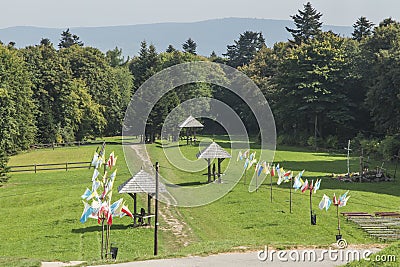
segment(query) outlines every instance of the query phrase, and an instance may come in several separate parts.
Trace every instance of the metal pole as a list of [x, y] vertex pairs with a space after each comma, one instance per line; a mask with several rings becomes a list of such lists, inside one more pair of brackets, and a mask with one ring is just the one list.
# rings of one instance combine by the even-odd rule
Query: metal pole
[[310, 213], [311, 225], [312, 223], [312, 214], [313, 216], [312, 207], [312, 191], [310, 188]]
[[271, 204], [273, 200], [272, 193], [272, 189], [273, 191], [272, 186], [272, 176], [270, 173], [270, 200]]
[[339, 209], [339, 205], [335, 205], [337, 206], [337, 211], [338, 225], [338, 234], [341, 235], [340, 230], [340, 222], [339, 211], [338, 207]]
[[160, 163], [156, 162], [156, 180], [155, 205], [155, 219], [154, 238], [154, 255], [156, 256], [158, 253], [158, 190], [159, 192], [158, 178], [159, 164]]
[[292, 213], [292, 192], [293, 180], [292, 178], [291, 178], [290, 182], [291, 180], [290, 191], [290, 213]]

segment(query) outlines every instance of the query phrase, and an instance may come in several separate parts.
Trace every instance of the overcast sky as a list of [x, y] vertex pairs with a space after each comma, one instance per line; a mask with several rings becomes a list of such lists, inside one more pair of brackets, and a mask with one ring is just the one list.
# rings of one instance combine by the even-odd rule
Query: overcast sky
[[[61, 28], [83, 26], [97, 26], [126, 25], [163, 22], [189, 22], [217, 18], [236, 17], [282, 19], [290, 19], [290, 15], [297, 13], [307, 1], [291, 0], [275, 0], [271, 1], [265, 0], [199, 0], [195, 1], [189, 0], [62, 0], [1, 0], [0, 9], [0, 28], [15, 26], [39, 26]], [[326, 24], [351, 26], [359, 16], [365, 16], [377, 25], [382, 19], [389, 17], [399, 20], [400, 16], [400, 0], [315, 0], [311, 2], [315, 8], [323, 14], [322, 21]]]

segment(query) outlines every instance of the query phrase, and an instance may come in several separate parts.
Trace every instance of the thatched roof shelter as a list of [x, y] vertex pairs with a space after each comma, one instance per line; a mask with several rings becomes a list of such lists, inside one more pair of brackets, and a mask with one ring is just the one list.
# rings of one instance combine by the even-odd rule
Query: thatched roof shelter
[[[154, 216], [154, 214], [151, 214], [151, 200], [152, 196], [156, 194], [156, 182], [154, 177], [148, 173], [141, 169], [138, 173], [126, 181], [118, 187], [118, 191], [120, 194], [127, 193], [133, 198], [134, 202], [134, 210], [133, 214], [134, 220], [134, 224], [136, 227], [136, 219], [144, 217], [148, 219], [148, 224], [150, 224], [150, 218]], [[146, 214], [139, 214], [137, 211], [137, 193], [146, 193], [148, 196], [148, 205], [147, 209], [148, 209]], [[159, 182], [159, 192], [163, 193], [167, 192], [165, 185]]]
[[[118, 192], [122, 194], [123, 193], [140, 193], [155, 194], [156, 186], [155, 182], [155, 178], [148, 173], [141, 169], [138, 173], [122, 184], [118, 187]], [[162, 192], [167, 192], [165, 185], [159, 182], [159, 192], [164, 193]]]
[[204, 126], [196, 119], [192, 116], [189, 116], [184, 122], [179, 125], [179, 128], [203, 128]]
[[204, 126], [196, 119], [192, 116], [189, 116], [186, 120], [179, 125], [179, 128], [184, 129], [182, 128], [186, 128], [186, 132], [187, 144], [189, 144], [189, 132], [192, 132], [193, 134], [193, 140], [192, 138], [190, 139], [195, 141], [193, 142], [196, 143], [196, 128], [203, 128]]
[[213, 142], [207, 147], [201, 151], [197, 154], [197, 158], [202, 158], [207, 160], [208, 164], [208, 182], [211, 182], [211, 160], [214, 159], [218, 159], [218, 174], [217, 172], [218, 177], [218, 181], [221, 182], [221, 162], [226, 158], [231, 158], [232, 156], [220, 146], [217, 143]]

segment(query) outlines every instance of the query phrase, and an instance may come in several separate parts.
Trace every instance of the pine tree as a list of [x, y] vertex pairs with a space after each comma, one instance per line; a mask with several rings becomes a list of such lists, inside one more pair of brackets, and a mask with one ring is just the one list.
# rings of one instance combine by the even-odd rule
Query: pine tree
[[291, 29], [286, 26], [286, 30], [291, 33], [294, 39], [294, 43], [299, 45], [300, 44], [306, 42], [311, 38], [317, 35], [321, 32], [322, 22], [319, 21], [322, 16], [323, 15], [315, 10], [309, 1], [304, 7], [303, 11], [298, 10], [299, 14], [291, 16], [297, 29]]
[[228, 65], [234, 67], [234, 68], [248, 64], [254, 57], [257, 52], [265, 45], [265, 40], [261, 32], [247, 31], [240, 35], [239, 40], [235, 40], [233, 45], [227, 45], [227, 52], [222, 55], [228, 57]]
[[60, 42], [58, 45], [59, 48], [67, 48], [71, 46], [76, 44], [77, 45], [82, 46], [84, 45], [83, 42], [79, 41], [79, 37], [76, 35], [71, 33], [69, 29], [69, 27], [67, 30], [62, 32]]
[[196, 51], [197, 45], [194, 40], [193, 41], [190, 37], [182, 46], [182, 47], [184, 51], [185, 52], [190, 53], [195, 55], [197, 54]]
[[367, 18], [362, 16], [362, 17], [359, 18], [353, 26], [354, 30], [352, 34], [354, 40], [360, 41], [366, 37], [370, 36], [372, 33], [372, 28], [374, 24], [367, 19]]
[[167, 48], [166, 51], [168, 53], [172, 53], [176, 51], [176, 50], [171, 43]]

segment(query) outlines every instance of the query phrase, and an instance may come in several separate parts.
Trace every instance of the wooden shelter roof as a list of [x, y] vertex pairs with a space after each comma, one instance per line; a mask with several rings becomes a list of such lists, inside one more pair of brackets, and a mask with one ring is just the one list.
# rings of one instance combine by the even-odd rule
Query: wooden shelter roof
[[[118, 192], [122, 194], [123, 193], [141, 193], [154, 194], [156, 190], [156, 187], [155, 178], [143, 170], [140, 170], [138, 173], [122, 184], [118, 187]], [[160, 193], [167, 192], [165, 185], [160, 182], [159, 183], [159, 191]]]
[[204, 126], [196, 119], [192, 116], [189, 116], [184, 122], [179, 125], [179, 128], [203, 128]]
[[231, 155], [227, 152], [220, 146], [217, 143], [213, 142], [206, 148], [197, 154], [197, 158], [211, 159], [218, 158], [223, 158], [221, 159], [227, 158], [231, 158]]

